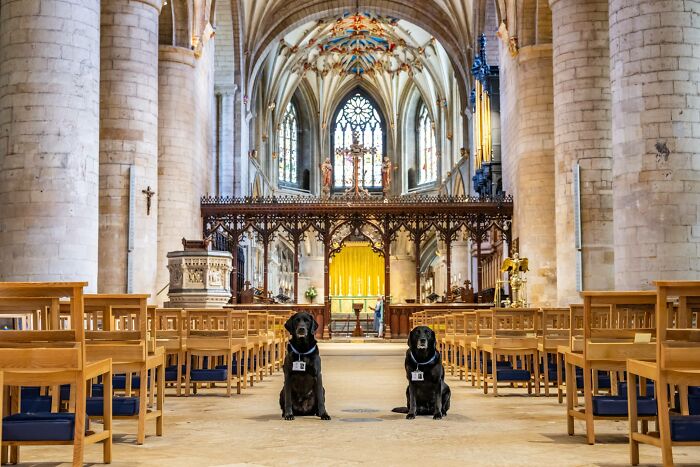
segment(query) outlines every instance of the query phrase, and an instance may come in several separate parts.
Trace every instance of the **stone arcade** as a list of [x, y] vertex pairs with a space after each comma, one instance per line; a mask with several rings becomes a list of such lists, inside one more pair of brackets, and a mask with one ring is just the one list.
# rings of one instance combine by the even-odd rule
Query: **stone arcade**
[[[506, 465], [664, 463], [699, 463], [700, 361], [697, 357], [700, 259], [700, 0], [0, 0], [0, 399], [2, 462], [68, 462], [72, 444], [74, 465], [100, 460], [131, 465], [320, 464], [415, 465], [419, 459], [442, 465]], [[317, 321], [331, 423], [301, 420], [284, 425], [276, 408], [286, 351], [284, 321], [293, 312], [309, 312]], [[404, 403], [403, 354], [409, 331], [420, 324], [434, 329], [452, 391], [452, 410], [442, 423], [409, 422], [389, 410]], [[632, 383], [638, 378], [655, 381], [638, 395]], [[311, 439], [303, 455], [289, 440]]]

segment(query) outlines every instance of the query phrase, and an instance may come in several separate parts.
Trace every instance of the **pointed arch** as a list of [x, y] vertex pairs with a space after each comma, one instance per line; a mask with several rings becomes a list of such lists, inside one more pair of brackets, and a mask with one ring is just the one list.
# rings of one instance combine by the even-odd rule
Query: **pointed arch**
[[333, 167], [334, 190], [341, 191], [352, 186], [353, 165], [351, 161], [336, 154], [337, 150], [349, 148], [352, 141], [354, 132], [359, 132], [359, 142], [367, 148], [376, 148], [375, 153], [364, 156], [360, 169], [360, 176], [362, 180], [362, 186], [371, 191], [381, 191], [381, 168], [386, 146], [386, 118], [376, 100], [359, 85], [345, 95], [336, 108], [331, 121], [331, 156]]

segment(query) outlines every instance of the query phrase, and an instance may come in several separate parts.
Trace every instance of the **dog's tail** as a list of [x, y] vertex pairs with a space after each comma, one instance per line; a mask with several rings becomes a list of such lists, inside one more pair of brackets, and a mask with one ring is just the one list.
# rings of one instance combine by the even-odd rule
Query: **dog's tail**
[[392, 409], [392, 412], [396, 413], [407, 414], [408, 412], [408, 407], [396, 407]]

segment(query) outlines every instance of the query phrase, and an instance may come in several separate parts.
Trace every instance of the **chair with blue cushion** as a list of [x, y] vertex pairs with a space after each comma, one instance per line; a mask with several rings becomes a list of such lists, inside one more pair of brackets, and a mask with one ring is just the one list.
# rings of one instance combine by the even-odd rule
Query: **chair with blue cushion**
[[[696, 391], [695, 386], [700, 385], [700, 331], [697, 320], [692, 316], [700, 305], [700, 281], [655, 281], [657, 292], [656, 318], [657, 338], [655, 346], [657, 359], [646, 360], [630, 359], [627, 363], [628, 389], [630, 420], [630, 464], [639, 465], [639, 443], [649, 444], [660, 448], [664, 466], [673, 465], [673, 446], [700, 446], [700, 416], [690, 413], [690, 399]], [[656, 390], [658, 418], [658, 432], [648, 433], [639, 430], [639, 420], [641, 416], [637, 408], [638, 392], [635, 387], [645, 387], [644, 381], [652, 381]], [[673, 400], [679, 401], [674, 409], [670, 406]], [[668, 303], [679, 303], [676, 307]], [[678, 394], [674, 388], [679, 388]]]
[[[569, 340], [570, 324], [570, 308], [542, 308], [538, 314], [537, 334], [538, 336], [538, 361], [542, 362], [542, 366], [540, 370], [540, 374], [544, 388], [545, 396], [550, 396], [550, 384], [556, 384], [556, 365], [556, 360], [552, 360], [552, 356], [556, 357], [558, 347], [567, 345]], [[539, 380], [536, 384], [540, 384]]]
[[[493, 396], [497, 396], [499, 383], [506, 383], [513, 386], [526, 385], [529, 394], [533, 393], [533, 375], [535, 384], [534, 388], [536, 396], [540, 394], [539, 377], [537, 327], [537, 314], [539, 310], [534, 308], [495, 308], [491, 310], [477, 310], [477, 362], [490, 361], [497, 364], [487, 365], [486, 371], [483, 375], [483, 394], [488, 394], [489, 385], [493, 388]], [[503, 358], [513, 365], [509, 368], [498, 365]]]
[[[234, 354], [237, 364], [237, 392], [240, 393], [246, 365], [241, 364], [247, 356], [246, 352], [254, 348], [248, 345], [247, 339], [249, 320], [247, 312], [239, 312], [228, 309], [187, 309], [187, 324], [186, 331], [187, 351], [185, 361], [185, 397], [189, 396], [191, 391], [197, 392], [197, 388], [201, 386], [214, 386], [218, 383], [224, 383], [226, 387], [226, 394], [229, 398], [232, 393], [233, 367]], [[217, 360], [222, 360], [225, 368], [216, 370]]]
[[[47, 297], [56, 300], [66, 297], [70, 300], [68, 307], [70, 322], [82, 324], [74, 329], [61, 329], [14, 331], [2, 331], [3, 345], [0, 349], [0, 368], [4, 381], [0, 381], [0, 401], [3, 386], [16, 387], [41, 385], [51, 387], [52, 404], [48, 412], [33, 412], [37, 409], [44, 410], [49, 406], [40, 400], [37, 406], [23, 408], [32, 409], [32, 413], [21, 413], [21, 391], [12, 391], [9, 405], [10, 413], [2, 413], [4, 404], [0, 404], [0, 448], [3, 462], [19, 463], [20, 447], [25, 445], [62, 444], [73, 446], [73, 467], [83, 466], [85, 444], [103, 443], [103, 462], [111, 463], [112, 430], [111, 407], [106, 401], [103, 408], [111, 415], [105, 417], [102, 432], [86, 432], [86, 386], [92, 380], [101, 376], [111, 381], [111, 361], [108, 357], [89, 361], [85, 359], [85, 332], [83, 328], [83, 289], [88, 283], [0, 283], [0, 303], [4, 307], [12, 306], [16, 299], [11, 297]], [[69, 384], [75, 388], [75, 395], [71, 399], [69, 406], [70, 413], [54, 413], [50, 411], [59, 400], [59, 386]], [[59, 308], [55, 306], [48, 321], [52, 323], [60, 322], [56, 317]]]
[[169, 366], [165, 369], [166, 382], [174, 384], [177, 396], [181, 396], [183, 379], [185, 364], [185, 357], [187, 349], [186, 342], [186, 313], [183, 309], [161, 308], [157, 308], [154, 312], [155, 316], [152, 319], [152, 326], [157, 333], [157, 345], [164, 348], [166, 361], [169, 362]]
[[[155, 431], [157, 436], [162, 436], [165, 393], [165, 360], [163, 347], [157, 345], [157, 329], [148, 329], [148, 294], [95, 294], [85, 296], [86, 320], [90, 330], [86, 331], [86, 351], [88, 360], [111, 357], [114, 376], [111, 390], [104, 389], [102, 397], [112, 407], [115, 387], [124, 387], [117, 392], [129, 400], [137, 400], [139, 405], [138, 411], [128, 417], [123, 415], [119, 418], [131, 418], [136, 424], [136, 443], [140, 445], [145, 442], [147, 421], [155, 421]], [[92, 414], [90, 418], [103, 418]], [[149, 404], [155, 398], [155, 406]], [[133, 398], [136, 392], [139, 397]]]
[[[616, 380], [617, 374], [625, 371], [627, 358], [651, 359], [655, 358], [655, 344], [649, 341], [656, 333], [653, 321], [656, 293], [652, 291], [586, 291], [581, 293], [584, 300], [582, 334], [574, 342], [574, 347], [579, 343], [580, 352], [574, 351], [567, 352], [565, 358], [566, 395], [567, 407], [567, 430], [569, 435], [574, 436], [574, 420], [584, 420], [586, 428], [586, 439], [589, 444], [595, 444], [595, 422], [606, 420], [628, 420], [628, 414], [610, 409], [615, 406], [624, 405], [625, 401], [609, 396], [598, 395], [599, 385], [594, 384], [594, 375], [608, 387], [617, 388]], [[610, 307], [610, 313], [606, 320], [593, 314], [596, 306]], [[582, 389], [584, 402], [582, 406], [576, 404], [577, 389]], [[648, 421], [653, 420], [655, 415], [639, 416], [646, 423], [642, 426], [645, 431]], [[600, 371], [612, 374], [610, 380], [600, 377]], [[578, 381], [578, 369], [582, 370], [582, 381]]]

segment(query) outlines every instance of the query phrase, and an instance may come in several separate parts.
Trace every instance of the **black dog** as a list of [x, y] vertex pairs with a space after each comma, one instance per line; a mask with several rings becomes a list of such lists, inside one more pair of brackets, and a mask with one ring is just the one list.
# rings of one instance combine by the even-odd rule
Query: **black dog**
[[318, 324], [310, 313], [302, 312], [296, 314], [289, 318], [284, 326], [292, 336], [287, 347], [288, 351], [283, 366], [285, 380], [283, 389], [280, 394], [280, 402], [283, 418], [287, 420], [294, 420], [295, 415], [301, 416], [316, 415], [327, 421], [331, 419], [325, 408], [325, 390], [322, 383], [321, 366], [321, 361], [314, 334], [318, 328]]
[[440, 354], [436, 349], [436, 339], [433, 330], [425, 326], [418, 326], [411, 331], [408, 341], [409, 348], [406, 353], [405, 362], [406, 375], [409, 383], [406, 393], [407, 399], [407, 407], [401, 407], [393, 409], [394, 412], [407, 413], [406, 419], [413, 419], [418, 415], [428, 415], [433, 414], [433, 419], [438, 420], [445, 416], [449, 410], [451, 393], [449, 386], [445, 383], [444, 378], [445, 373]]

